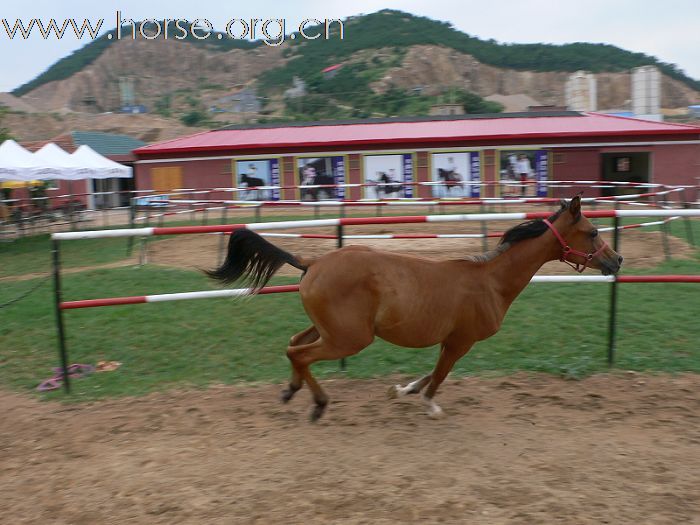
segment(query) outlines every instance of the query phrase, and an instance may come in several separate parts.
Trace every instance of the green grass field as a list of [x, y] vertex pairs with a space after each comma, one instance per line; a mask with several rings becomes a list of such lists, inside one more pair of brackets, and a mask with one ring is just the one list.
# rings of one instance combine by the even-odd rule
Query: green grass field
[[[99, 360], [117, 360], [124, 364], [117, 372], [98, 374], [74, 382], [74, 399], [91, 399], [109, 396], [138, 395], [167, 388], [247, 381], [284, 381], [288, 375], [288, 364], [284, 352], [289, 336], [309, 325], [297, 294], [280, 294], [239, 300], [219, 299], [72, 310], [65, 313], [70, 362], [94, 363]], [[455, 368], [455, 374], [507, 373], [519, 370], [541, 371], [576, 378], [607, 369], [606, 361], [609, 285], [538, 284], [529, 286], [512, 307], [499, 334], [479, 344]], [[697, 284], [628, 284], [620, 286], [617, 368], [624, 369], [679, 372], [686, 371], [700, 372], [700, 325], [697, 321], [700, 305]], [[48, 282], [32, 295], [2, 311], [0, 366], [0, 384], [15, 391], [30, 391], [58, 362], [51, 286]], [[64, 300], [210, 289], [212, 285], [202, 276], [190, 271], [151, 267], [86, 271], [64, 277]], [[349, 359], [347, 377], [372, 377], [395, 373], [417, 375], [431, 370], [437, 349], [402, 349], [377, 340], [370, 348]], [[673, 261], [646, 273], [698, 273], [700, 261]], [[34, 281], [3, 283], [0, 302], [24, 292]], [[339, 373], [337, 363], [320, 363], [314, 367], [322, 378]], [[290, 279], [277, 278], [275, 283], [289, 283]], [[63, 397], [58, 392], [49, 397]]]

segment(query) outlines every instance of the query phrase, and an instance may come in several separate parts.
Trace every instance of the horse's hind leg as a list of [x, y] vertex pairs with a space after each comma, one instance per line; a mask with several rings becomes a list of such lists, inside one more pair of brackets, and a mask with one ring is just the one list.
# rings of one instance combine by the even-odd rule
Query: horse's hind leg
[[[297, 391], [301, 389], [303, 383], [303, 379], [292, 362], [291, 371], [292, 369], [292, 375], [288, 387], [282, 391], [281, 398], [282, 402], [286, 403], [291, 400]], [[317, 340], [320, 336], [317, 329], [313, 325], [295, 335], [290, 339], [289, 346], [290, 348], [296, 346], [312, 343]]]
[[354, 335], [352, 339], [344, 339], [337, 343], [329, 342], [319, 338], [311, 343], [288, 347], [287, 354], [296, 372], [307, 384], [312, 392], [315, 404], [311, 416], [311, 421], [316, 421], [322, 416], [328, 403], [328, 396], [315, 379], [310, 370], [310, 365], [321, 360], [334, 360], [356, 354], [372, 342], [373, 336], [370, 332], [365, 336]]

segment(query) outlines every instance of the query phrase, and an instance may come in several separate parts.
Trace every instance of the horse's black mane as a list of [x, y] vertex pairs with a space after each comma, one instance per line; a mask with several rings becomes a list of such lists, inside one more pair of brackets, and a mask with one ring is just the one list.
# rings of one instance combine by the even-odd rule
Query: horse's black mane
[[[499, 245], [511, 245], [520, 241], [537, 237], [548, 231], [548, 227], [542, 219], [535, 219], [520, 224], [506, 231], [499, 241]], [[560, 209], [548, 218], [549, 222], [554, 222], [563, 212], [569, 208], [569, 204], [563, 201]]]

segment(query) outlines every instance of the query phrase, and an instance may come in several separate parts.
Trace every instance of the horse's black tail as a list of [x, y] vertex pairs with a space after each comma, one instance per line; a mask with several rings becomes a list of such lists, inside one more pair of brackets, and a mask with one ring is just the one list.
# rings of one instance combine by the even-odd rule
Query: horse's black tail
[[214, 270], [204, 270], [205, 274], [212, 278], [228, 284], [243, 278], [247, 280], [254, 289], [263, 288], [275, 272], [286, 263], [306, 272], [307, 267], [293, 255], [270, 243], [251, 230], [243, 229], [234, 231], [231, 235], [225, 260], [221, 266]]

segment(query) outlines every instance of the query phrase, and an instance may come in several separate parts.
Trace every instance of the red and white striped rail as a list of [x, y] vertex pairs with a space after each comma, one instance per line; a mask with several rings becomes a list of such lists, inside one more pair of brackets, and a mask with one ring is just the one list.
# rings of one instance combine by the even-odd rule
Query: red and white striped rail
[[[299, 285], [282, 285], [262, 288], [256, 292], [251, 288], [191, 292], [137, 296], [70, 301], [63, 302], [59, 305], [62, 310], [97, 307], [187, 300], [232, 297], [297, 292], [299, 291]], [[624, 283], [700, 283], [700, 275], [642, 275], [620, 276], [586, 275], [582, 276], [574, 275], [555, 275], [553, 276], [534, 276], [530, 283], [609, 283], [613, 282]]]
[[[385, 199], [304, 201], [292, 200], [266, 201], [260, 200], [234, 200], [218, 199], [208, 200], [196, 199], [172, 199], [172, 204], [189, 205], [220, 204], [239, 205], [288, 206], [332, 207], [343, 206], [395, 206], [428, 205], [461, 205], [504, 204], [544, 204], [560, 202], [560, 199], [548, 197], [525, 197], [507, 198], [495, 197], [473, 198], [451, 198], [429, 199], [416, 197], [412, 198]], [[664, 196], [684, 190], [680, 187], [662, 191], [601, 197], [590, 197], [582, 198], [582, 202], [601, 202], [622, 201], [659, 196]], [[143, 199], [152, 198], [159, 206], [171, 202], [162, 198], [168, 199], [172, 194], [150, 196]]]
[[[418, 223], [511, 220], [525, 220], [550, 217], [551, 212], [515, 212], [511, 213], [495, 213], [382, 217], [347, 217], [343, 218], [239, 224], [200, 226], [134, 228], [92, 231], [62, 232], [52, 234], [52, 240], [67, 240], [124, 237], [131, 237], [224, 232], [232, 232], [239, 229], [260, 230], [270, 230], [315, 227], [331, 227], [376, 224], [399, 224]], [[590, 218], [633, 217], [700, 217], [700, 210], [694, 209], [650, 210], [588, 210], [585, 215]]]
[[[438, 234], [366, 234], [344, 235], [341, 237], [344, 239], [356, 240], [361, 239], [429, 239], [452, 238], [500, 238], [504, 232], [493, 232], [488, 234], [476, 233]], [[265, 237], [278, 238], [296, 238], [319, 239], [338, 239], [337, 235], [293, 233], [272, 233], [266, 232], [260, 234]], [[628, 225], [618, 226], [618, 230], [648, 227], [662, 225], [681, 217], [674, 216], [661, 221], [655, 221]], [[603, 232], [613, 231], [616, 227], [602, 227], [597, 230]]]
[[[351, 240], [366, 239], [429, 239], [452, 238], [482, 238], [486, 237], [491, 238], [501, 237], [504, 233], [490, 233], [485, 235], [478, 233], [444, 234], [369, 234], [343, 235], [342, 238]], [[293, 233], [261, 233], [263, 237], [284, 238], [328, 239], [339, 239], [336, 235], [311, 234]]]
[[256, 292], [250, 288], [203, 291], [137, 296], [69, 301], [63, 302], [59, 304], [61, 310], [84, 308], [150, 303], [186, 300], [219, 298], [292, 292], [297, 292], [299, 289], [299, 285], [282, 285], [266, 287], [261, 289]]
[[[187, 188], [181, 188], [173, 189], [171, 193], [157, 196], [191, 194], [207, 194], [213, 192], [244, 192], [278, 190], [319, 189], [396, 186], [445, 186], [443, 181], [416, 181], [410, 182], [398, 181], [383, 183], [371, 182], [355, 183], [296, 185], [271, 185], [251, 187]], [[461, 181], [464, 186], [499, 186], [504, 185], [513, 186], [531, 186], [535, 184], [557, 187], [586, 186], [594, 188], [611, 188], [623, 186], [629, 187], [652, 188], [670, 187], [679, 188], [683, 186], [669, 186], [657, 183], [591, 180], [562, 180], [530, 181], [522, 184], [519, 180], [502, 179], [497, 181]]]

